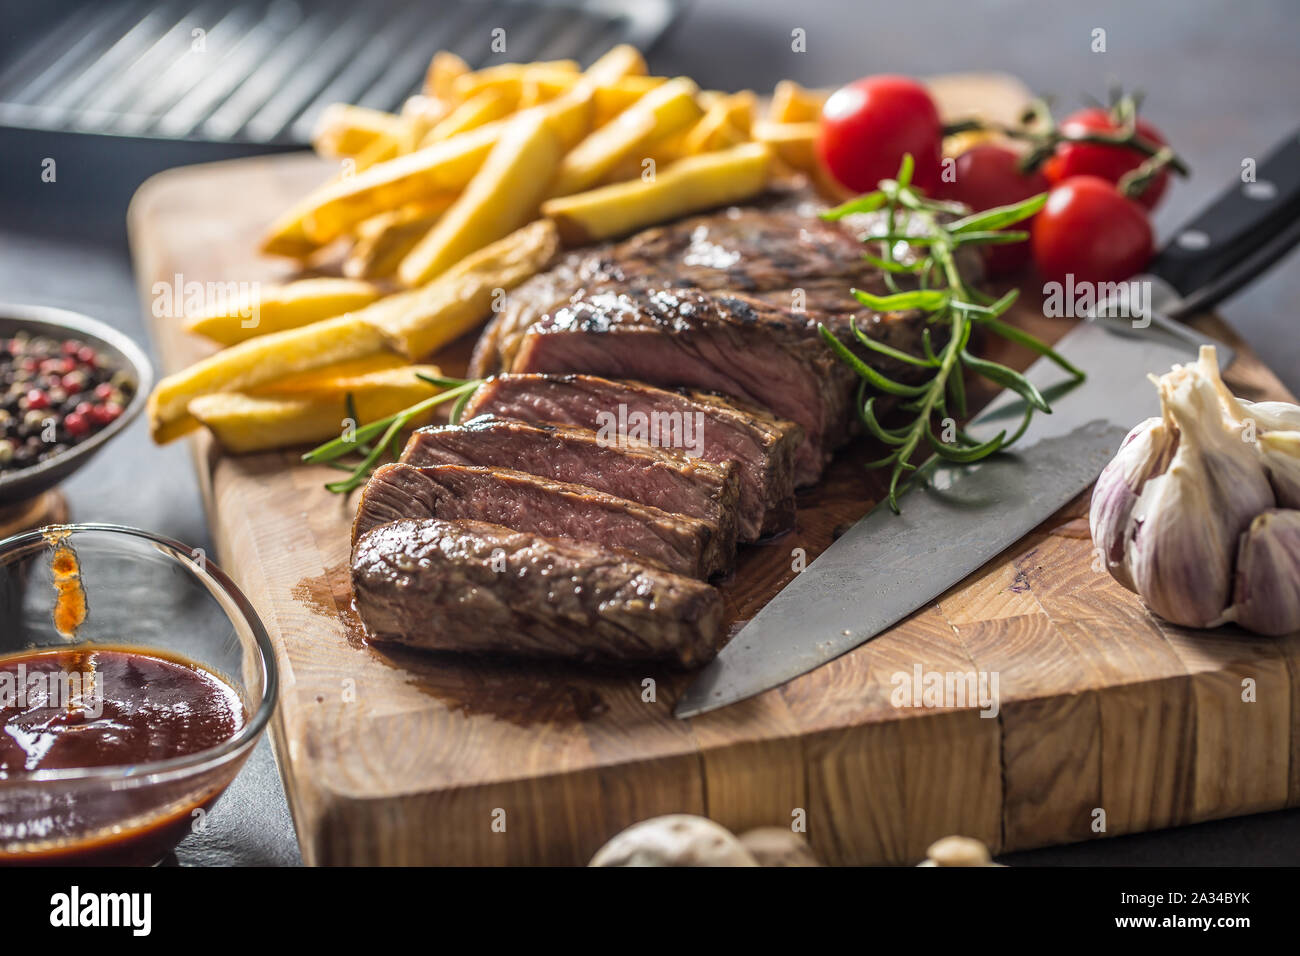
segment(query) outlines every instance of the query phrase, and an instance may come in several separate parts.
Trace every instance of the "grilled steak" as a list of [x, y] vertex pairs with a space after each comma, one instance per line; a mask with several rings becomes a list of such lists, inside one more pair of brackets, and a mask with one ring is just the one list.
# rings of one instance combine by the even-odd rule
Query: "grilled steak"
[[[602, 288], [623, 290], [683, 287], [756, 294], [775, 305], [790, 307], [797, 303], [795, 290], [801, 290], [807, 311], [858, 311], [862, 323], [870, 326], [869, 313], [857, 305], [849, 293], [850, 286], [872, 292], [886, 292], [882, 273], [863, 259], [859, 223], [828, 223], [815, 217], [816, 206], [795, 196], [747, 207], [735, 207], [648, 229], [627, 240], [569, 254], [550, 270], [531, 279], [510, 293], [506, 307], [480, 339], [473, 361], [474, 373], [480, 377], [511, 366], [525, 331], [552, 307], [562, 304], [581, 291]], [[911, 321], [913, 340], [919, 333]]]
[[[717, 527], [720, 550], [730, 553], [736, 542], [738, 479], [734, 464], [719, 465], [616, 433], [614, 429], [597, 431], [561, 424], [534, 424], [484, 415], [457, 426], [428, 427], [413, 433], [400, 460], [416, 466], [447, 464], [510, 468], [562, 482], [578, 484], [669, 512], [704, 519]], [[676, 437], [693, 440], [693, 434]]]
[[717, 391], [766, 406], [780, 417], [791, 419], [804, 429], [804, 440], [795, 457], [795, 483], [810, 484], [818, 479], [833, 449], [848, 437], [849, 414], [856, 377], [821, 341], [811, 315], [773, 306], [753, 297], [676, 288], [672, 289], [582, 292], [563, 306], [551, 310], [527, 331], [510, 370], [547, 373], [587, 372], [608, 377], [637, 379], [658, 385], [685, 385]]
[[497, 525], [473, 521], [406, 519], [383, 524], [363, 536], [354, 548], [351, 571], [357, 609], [372, 637], [427, 649], [613, 661], [668, 660], [691, 668], [713, 658], [722, 642], [722, 602], [717, 591], [706, 584], [639, 563], [624, 552], [519, 533]]
[[737, 465], [739, 482], [738, 520], [740, 541], [748, 541], [787, 529], [793, 521], [793, 459], [802, 431], [795, 423], [776, 419], [760, 408], [701, 392], [686, 393], [664, 390], [636, 382], [616, 381], [585, 375], [554, 375], [504, 374], [489, 379], [474, 393], [465, 410], [466, 415], [486, 414], [525, 421], [557, 423], [598, 430], [611, 414], [630, 422], [699, 421], [700, 457], [709, 462]]
[[533, 534], [625, 549], [677, 573], [705, 578], [728, 568], [734, 553], [723, 549], [716, 525], [700, 519], [667, 512], [600, 492], [581, 485], [562, 483], [513, 470], [447, 465], [420, 468], [401, 463], [383, 466], [374, 473], [364, 490], [353, 528], [353, 543], [375, 526], [405, 517], [481, 520]]

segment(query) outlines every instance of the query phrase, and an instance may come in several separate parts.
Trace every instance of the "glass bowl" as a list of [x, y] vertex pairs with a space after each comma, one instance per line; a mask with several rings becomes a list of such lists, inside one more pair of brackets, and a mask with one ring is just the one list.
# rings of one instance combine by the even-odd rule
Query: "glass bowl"
[[[266, 727], [277, 697], [277, 669], [266, 631], [250, 603], [229, 578], [202, 554], [174, 541], [141, 530], [101, 524], [71, 524], [25, 533], [0, 542], [0, 657], [46, 649], [93, 649], [96, 645], [183, 657], [217, 676], [242, 697], [246, 720], [234, 736], [207, 750], [159, 761], [81, 769], [48, 769], [0, 780], [0, 863], [150, 864], [156, 862], [193, 830], [206, 826], [207, 812], [236, 775]], [[71, 643], [57, 632], [53, 620], [56, 590], [51, 569], [52, 549], [44, 534], [59, 531], [78, 557], [88, 613]]]

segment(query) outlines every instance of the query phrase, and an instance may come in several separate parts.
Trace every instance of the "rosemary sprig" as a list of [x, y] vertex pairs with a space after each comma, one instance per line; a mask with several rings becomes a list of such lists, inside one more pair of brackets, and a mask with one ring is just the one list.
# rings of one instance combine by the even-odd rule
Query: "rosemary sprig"
[[[330, 492], [347, 494], [365, 482], [385, 455], [396, 457], [400, 452], [398, 445], [403, 431], [415, 420], [433, 408], [452, 399], [457, 400], [451, 412], [451, 421], [455, 425], [470, 397], [482, 382], [478, 379], [468, 380], [431, 376], [416, 372], [417, 378], [446, 390], [382, 419], [359, 427], [349, 436], [333, 439], [304, 454], [302, 460], [309, 463], [323, 463], [349, 472], [348, 478], [324, 485]], [[361, 455], [359, 463], [351, 467], [337, 460], [349, 455]], [[355, 420], [354, 407], [349, 396], [349, 415]], [[378, 442], [370, 444], [378, 436]]]
[[[820, 334], [832, 351], [861, 377], [856, 410], [866, 431], [891, 449], [885, 458], [868, 463], [867, 468], [891, 467], [888, 503], [897, 514], [900, 483], [907, 472], [917, 470], [911, 460], [924, 442], [939, 458], [962, 463], [977, 461], [1009, 446], [1022, 435], [1035, 411], [1051, 413], [1047, 400], [1021, 373], [999, 363], [972, 355], [966, 348], [976, 324], [1050, 359], [1077, 381], [1085, 374], [1039, 339], [1000, 320], [1017, 298], [1018, 289], [994, 300], [968, 285], [957, 266], [957, 252], [966, 246], [1025, 239], [1027, 234], [1004, 229], [1035, 214], [1046, 202], [1046, 193], [1015, 204], [973, 213], [949, 203], [931, 200], [910, 185], [914, 161], [906, 154], [896, 179], [880, 181], [878, 189], [822, 214], [824, 219], [837, 220], [854, 213], [885, 211], [885, 232], [865, 240], [880, 243], [880, 255], [865, 257], [883, 269], [891, 294], [880, 296], [855, 289], [851, 292], [860, 303], [877, 312], [923, 310], [929, 324], [948, 327], [947, 341], [936, 353], [929, 327], [922, 331], [922, 356], [913, 355], [872, 339], [850, 320], [852, 339], [865, 349], [909, 366], [933, 370], [928, 380], [914, 384], [896, 381], [869, 365], [825, 324], [819, 325]], [[964, 374], [966, 368], [1023, 397], [1027, 408], [1020, 427], [1009, 436], [1006, 430], [981, 443], [956, 426], [950, 442], [935, 435], [932, 418], [966, 417]], [[876, 398], [868, 389], [896, 397], [899, 409], [915, 415], [909, 425], [887, 429], [877, 417]], [[904, 243], [919, 256], [913, 261], [903, 260], [894, 252]], [[911, 275], [919, 288], [901, 289], [896, 276]]]

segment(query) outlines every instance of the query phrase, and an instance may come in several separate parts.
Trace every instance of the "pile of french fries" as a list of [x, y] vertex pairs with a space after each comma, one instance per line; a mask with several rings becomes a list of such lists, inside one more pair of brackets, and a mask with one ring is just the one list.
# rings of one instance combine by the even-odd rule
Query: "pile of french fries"
[[582, 71], [573, 60], [501, 65], [473, 71], [456, 55], [440, 51], [430, 64], [423, 90], [395, 114], [340, 103], [324, 112], [313, 140], [318, 154], [341, 162], [341, 172], [272, 221], [260, 250], [338, 275], [306, 278], [259, 291], [257, 303], [233, 302], [188, 318], [188, 328], [225, 348], [159, 383], [149, 401], [154, 440], [166, 442], [206, 425], [228, 451], [253, 451], [336, 438], [353, 413], [365, 421], [390, 415], [438, 392], [414, 372], [440, 376], [436, 366], [412, 366], [483, 323], [512, 288], [548, 266], [560, 249], [611, 238], [697, 211], [755, 196], [777, 178], [806, 174], [823, 187], [814, 154], [816, 123], [825, 95], [783, 80], [762, 116], [756, 95], [702, 90], [688, 78], [651, 76], [639, 51], [618, 45]]

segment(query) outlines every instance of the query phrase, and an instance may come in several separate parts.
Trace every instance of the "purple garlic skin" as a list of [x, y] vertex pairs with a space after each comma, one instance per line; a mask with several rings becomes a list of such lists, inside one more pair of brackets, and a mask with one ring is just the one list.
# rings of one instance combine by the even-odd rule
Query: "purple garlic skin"
[[1258, 515], [1241, 537], [1237, 555], [1232, 605], [1214, 624], [1233, 621], [1256, 633], [1274, 636], [1300, 631], [1300, 510], [1270, 509]]
[[1159, 381], [1164, 418], [1178, 434], [1178, 446], [1167, 470], [1146, 482], [1131, 513], [1125, 558], [1137, 591], [1152, 610], [1173, 623], [1194, 627], [1206, 627], [1219, 618], [1231, 599], [1233, 565], [1238, 539], [1256, 516], [1276, 503], [1255, 448], [1241, 439], [1241, 429], [1226, 426], [1215, 381], [1191, 367], [1178, 367]]
[[1279, 506], [1285, 508], [1300, 509], [1300, 431], [1276, 431], [1259, 434], [1258, 439], [1260, 453]]
[[1143, 486], [1150, 477], [1163, 473], [1173, 455], [1176, 439], [1160, 417], [1152, 417], [1136, 425], [1124, 439], [1116, 456], [1102, 471], [1094, 487], [1090, 505], [1089, 522], [1093, 542], [1103, 553], [1107, 569], [1113, 578], [1130, 591], [1137, 591], [1125, 559], [1130, 518]]

